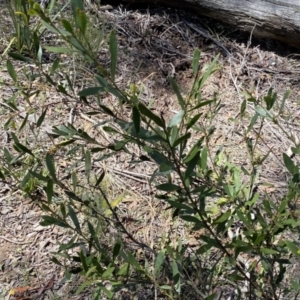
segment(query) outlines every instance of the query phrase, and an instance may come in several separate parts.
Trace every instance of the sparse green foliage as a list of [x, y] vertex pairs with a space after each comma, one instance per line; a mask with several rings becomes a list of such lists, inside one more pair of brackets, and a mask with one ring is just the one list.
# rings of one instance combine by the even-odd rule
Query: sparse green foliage
[[[132, 84], [128, 92], [119, 87], [115, 80], [117, 72], [118, 50], [116, 34], [113, 30], [105, 41], [111, 57], [109, 71], [99, 63], [87, 37], [88, 15], [81, 0], [71, 0], [75, 28], [65, 19], [59, 23], [51, 21], [38, 6], [30, 1], [30, 9], [20, 0], [16, 8], [21, 12], [16, 15], [12, 14], [16, 30], [17, 53], [8, 53], [11, 59], [7, 61], [7, 70], [14, 84], [19, 87], [27, 104], [25, 117], [21, 124], [14, 120], [21, 117], [18, 103], [12, 97], [6, 101], [8, 116], [4, 127], [6, 131], [11, 130], [13, 149], [3, 148], [0, 164], [0, 179], [14, 182], [28, 196], [32, 198], [38, 186], [45, 192], [46, 200], [38, 204], [44, 212], [40, 225], [47, 226], [53, 225], [68, 229], [72, 233], [68, 242], [60, 245], [52, 261], [61, 266], [75, 264], [85, 281], [77, 290], [78, 295], [87, 286], [95, 287], [95, 293], [112, 300], [123, 287], [142, 285], [154, 287], [161, 299], [216, 299], [218, 291], [225, 286], [231, 286], [232, 293], [240, 299], [279, 299], [279, 294], [285, 295], [300, 288], [298, 282], [286, 279], [287, 269], [294, 259], [300, 259], [300, 245], [298, 240], [290, 238], [287, 233], [299, 233], [299, 226], [297, 204], [300, 183], [299, 166], [287, 155], [283, 153], [283, 162], [290, 175], [287, 192], [274, 201], [267, 193], [260, 193], [255, 190], [258, 167], [262, 167], [267, 157], [257, 158], [256, 151], [257, 141], [250, 140], [247, 135], [258, 122], [270, 121], [280, 126], [273, 110], [277, 105], [280, 116], [289, 93], [285, 94], [280, 104], [276, 93], [270, 90], [265, 97], [262, 105], [255, 104], [255, 114], [245, 130], [245, 141], [251, 164], [249, 170], [233, 164], [223, 149], [212, 149], [211, 140], [215, 130], [214, 121], [221, 108], [221, 103], [215, 99], [203, 99], [202, 89], [206, 81], [218, 68], [218, 56], [200, 72], [199, 60], [200, 50], [195, 51], [192, 63], [194, 82], [190, 92], [184, 96], [174, 78], [169, 80], [177, 98], [180, 109], [168, 120], [138, 99], [136, 86]], [[81, 125], [70, 122], [53, 126], [50, 133], [52, 148], [41, 144], [40, 151], [36, 151], [35, 143], [22, 138], [18, 135], [27, 125], [37, 138], [40, 133], [51, 105], [33, 106], [30, 100], [35, 91], [21, 87], [14, 65], [14, 59], [42, 67], [42, 48], [39, 35], [35, 29], [31, 29], [29, 19], [34, 16], [40, 16], [47, 29], [64, 40], [66, 47], [46, 47], [47, 51], [69, 55], [75, 52], [94, 66], [94, 83], [75, 93], [68, 74], [64, 74], [65, 85], [55, 79], [55, 75], [60, 66], [59, 58], [54, 61], [48, 71], [40, 71], [39, 76], [59, 93], [88, 109], [88, 116], [101, 115], [99, 123], [92, 125], [104, 136], [108, 133], [112, 139], [107, 143]], [[107, 173], [100, 163], [121, 152], [130, 155], [132, 147], [138, 147], [141, 154], [134, 163], [151, 162], [156, 165], [150, 180], [156, 199], [173, 211], [171, 216], [197, 235], [196, 247], [192, 249], [180, 238], [174, 243], [169, 240], [157, 242], [155, 246], [146, 244], [136, 239], [127, 229], [116, 208], [123, 198], [123, 193], [115, 197], [106, 185]], [[112, 106], [104, 102], [102, 96], [109, 94], [117, 99]], [[65, 177], [61, 173], [58, 163], [60, 157], [64, 157]], [[253, 103], [254, 99], [250, 97], [242, 103], [240, 113], [244, 114], [248, 101]], [[25, 47], [34, 53], [30, 59], [22, 54]], [[28, 117], [35, 114], [37, 121], [29, 124]], [[232, 227], [236, 224], [243, 224], [237, 232], [233, 232]], [[209, 120], [207, 127], [198, 125], [205, 119]], [[130, 117], [124, 115], [124, 106], [129, 109]], [[110, 235], [110, 240], [103, 241], [106, 234]], [[115, 228], [116, 234], [109, 233], [111, 228]], [[294, 148], [294, 153], [299, 155], [299, 148]], [[67, 278], [72, 270], [65, 272]]]

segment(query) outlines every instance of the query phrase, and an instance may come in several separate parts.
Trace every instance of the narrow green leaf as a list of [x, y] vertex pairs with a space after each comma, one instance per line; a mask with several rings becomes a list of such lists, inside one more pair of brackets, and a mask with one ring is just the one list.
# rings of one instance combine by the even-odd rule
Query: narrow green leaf
[[14, 59], [17, 60], [25, 62], [29, 62], [31, 63], [32, 61], [33, 60], [20, 54], [16, 53], [9, 52], [8, 55]]
[[162, 289], [167, 290], [172, 290], [172, 287], [168, 285], [163, 285], [159, 287]]
[[202, 113], [195, 115], [187, 124], [187, 129], [190, 129], [199, 119], [202, 114]]
[[187, 166], [186, 169], [184, 176], [185, 179], [188, 179], [191, 175], [198, 163], [200, 158], [200, 151], [198, 150], [196, 154], [193, 158], [186, 163]]
[[260, 252], [267, 254], [278, 254], [278, 251], [272, 250], [274, 249], [266, 248], [260, 248]]
[[45, 49], [50, 52], [55, 53], [69, 53], [78, 52], [77, 50], [69, 48], [63, 47], [58, 47], [48, 46], [44, 46]]
[[190, 151], [184, 160], [185, 165], [186, 164], [192, 160], [195, 156], [196, 155], [199, 153], [199, 147], [196, 143], [193, 148]]
[[77, 17], [77, 22], [78, 20], [77, 24], [82, 34], [84, 35], [86, 31], [87, 25], [87, 17], [85, 11], [80, 9], [79, 11], [78, 9], [76, 13]]
[[291, 92], [290, 90], [287, 90], [284, 95], [282, 100], [278, 114], [279, 115], [281, 115], [284, 109], [285, 105], [286, 99], [290, 96]]
[[287, 169], [290, 173], [292, 175], [294, 175], [298, 168], [297, 168], [292, 160], [287, 154], [283, 153], [283, 157], [284, 163]]
[[17, 80], [17, 75], [15, 71], [14, 67], [9, 59], [8, 61], [7, 59], [7, 69], [9, 74], [15, 83]]
[[161, 184], [156, 186], [157, 189], [163, 191], [171, 192], [174, 191], [182, 189], [180, 188], [182, 187], [169, 183], [164, 183], [166, 184]]
[[222, 223], [228, 220], [231, 215], [231, 211], [228, 211], [224, 213], [220, 216], [213, 222], [217, 223]]
[[89, 87], [91, 88], [87, 88], [83, 90], [78, 93], [79, 96], [89, 96], [98, 94], [101, 91], [103, 91], [103, 87]]
[[192, 65], [194, 76], [196, 76], [198, 72], [199, 68], [200, 51], [199, 48], [198, 50], [197, 48], [194, 52], [193, 56]]
[[193, 216], [187, 215], [182, 215], [179, 217], [185, 221], [193, 223], [201, 223], [202, 225], [202, 222], [197, 218]]
[[191, 134], [189, 131], [188, 133], [180, 137], [173, 143], [173, 147], [176, 147], [181, 144], [184, 143], [189, 139], [190, 139], [191, 135]]
[[246, 99], [244, 99], [241, 105], [240, 114], [243, 115], [246, 109], [247, 103]]
[[207, 148], [208, 147], [204, 146], [201, 152], [201, 169], [205, 171], [207, 167]]
[[158, 126], [163, 128], [165, 127], [165, 123], [164, 123], [163, 119], [160, 118], [149, 110], [143, 103], [139, 102], [138, 107], [138, 108], [142, 114], [146, 116], [156, 123]]
[[206, 100], [208, 101], [204, 101], [199, 103], [191, 109], [188, 111], [192, 111], [202, 107], [210, 104], [216, 101], [214, 100]]
[[88, 287], [92, 286], [94, 282], [93, 280], [91, 281], [84, 281], [77, 289], [75, 293], [75, 295], [78, 295], [84, 290]]
[[117, 241], [115, 245], [114, 244], [113, 253], [113, 260], [115, 260], [119, 254], [122, 246], [121, 241]]
[[54, 164], [53, 157], [48, 153], [47, 152], [46, 159], [46, 165], [48, 170], [50, 174], [50, 175], [54, 181], [55, 183], [57, 180], [55, 170], [55, 166]]
[[165, 250], [161, 250], [158, 254], [155, 260], [154, 277], [157, 278], [159, 274], [161, 268], [165, 258]]
[[252, 118], [250, 123], [247, 129], [247, 133], [249, 133], [252, 129], [256, 122], [259, 116], [259, 115], [257, 112]]
[[197, 254], [200, 255], [201, 255], [207, 252], [212, 248], [215, 246], [212, 244], [203, 244], [203, 245], [199, 247], [196, 251]]
[[103, 180], [105, 175], [105, 171], [102, 171], [102, 172], [96, 182], [95, 186], [98, 186]]
[[75, 226], [76, 229], [80, 234], [81, 232], [80, 224], [78, 220], [77, 215], [72, 206], [70, 205], [68, 205], [68, 213], [72, 221]]
[[199, 88], [201, 89], [205, 83], [206, 81], [209, 77], [215, 70], [215, 66], [217, 61], [218, 61], [219, 57], [219, 53], [214, 59], [204, 74], [201, 79], [201, 83]]
[[50, 204], [51, 203], [54, 192], [54, 183], [52, 179], [48, 179], [47, 183], [46, 192], [48, 204]]
[[14, 144], [21, 152], [30, 154], [31, 156], [35, 157], [31, 150], [29, 149], [25, 146], [20, 143], [16, 143]]
[[182, 110], [185, 110], [185, 102], [179, 90], [179, 88], [177, 84], [173, 78], [170, 78], [170, 82], [173, 89], [176, 95], [180, 106]]
[[127, 259], [130, 264], [136, 268], [137, 271], [138, 269], [138, 271], [142, 270], [142, 268], [134, 256], [130, 253], [128, 253]]
[[71, 26], [70, 22], [65, 19], [62, 19], [61, 22], [63, 26], [69, 33], [74, 34], [72, 24]]
[[170, 121], [168, 127], [170, 128], [174, 126], [176, 126], [181, 123], [182, 120], [184, 115], [184, 111], [183, 110], [174, 115], [172, 119]]
[[24, 129], [25, 125], [26, 125], [28, 120], [28, 115], [29, 117], [28, 113], [27, 113], [18, 131], [19, 132], [23, 131], [21, 130]]
[[42, 113], [38, 120], [37, 119], [37, 123], [36, 126], [39, 127], [41, 126], [43, 122], [46, 115], [47, 109], [47, 107]]
[[87, 178], [89, 179], [90, 175], [91, 167], [91, 154], [89, 150], [88, 149], [85, 153], [85, 169]]
[[115, 114], [106, 106], [99, 104], [99, 106], [104, 112], [113, 117], [115, 117]]
[[138, 111], [137, 107], [133, 106], [132, 111], [132, 117], [136, 132], [139, 133], [140, 131], [140, 124], [141, 122], [139, 110]]
[[62, 221], [51, 216], [42, 216], [40, 217], [44, 220], [40, 222], [40, 225], [45, 226], [55, 225], [61, 227], [66, 228], [70, 228], [70, 226], [66, 223]]
[[113, 81], [115, 81], [115, 77], [117, 62], [118, 51], [117, 40], [115, 31], [112, 31], [110, 35], [109, 46], [111, 62], [111, 67], [110, 69], [111, 73], [111, 77]]
[[285, 243], [288, 249], [295, 255], [299, 257], [300, 253], [300, 248], [299, 248], [292, 242], [288, 240], [286, 240]]

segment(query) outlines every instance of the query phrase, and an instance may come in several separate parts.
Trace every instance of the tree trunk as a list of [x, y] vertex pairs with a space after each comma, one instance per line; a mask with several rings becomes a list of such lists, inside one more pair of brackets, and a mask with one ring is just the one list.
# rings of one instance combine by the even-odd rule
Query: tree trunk
[[[123, 0], [122, 2], [141, 4], [140, 3], [156, 4], [191, 11], [195, 14], [207, 16], [231, 25], [241, 30], [251, 32], [255, 36], [275, 39], [300, 48], [300, 0]], [[110, 0], [106, 2], [111, 2]]]

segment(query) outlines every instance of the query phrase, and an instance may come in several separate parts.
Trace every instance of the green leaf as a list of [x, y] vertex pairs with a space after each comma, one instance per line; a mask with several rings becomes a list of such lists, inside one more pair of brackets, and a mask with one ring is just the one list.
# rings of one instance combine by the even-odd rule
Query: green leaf
[[115, 77], [117, 62], [118, 51], [117, 40], [115, 31], [112, 31], [110, 35], [109, 46], [110, 53], [111, 59], [111, 67], [110, 69], [111, 73], [111, 77], [113, 81], [115, 81]]
[[184, 115], [184, 111], [183, 110], [174, 115], [172, 119], [170, 121], [168, 127], [171, 128], [174, 126], [176, 126], [181, 123], [182, 120]]
[[167, 290], [172, 290], [172, 287], [168, 285], [163, 285], [159, 287], [162, 289]]
[[107, 107], [103, 105], [99, 104], [99, 106], [104, 112], [113, 117], [115, 117], [115, 114]]
[[53, 75], [59, 66], [60, 60], [58, 57], [57, 60], [56, 58], [52, 65], [50, 70], [50, 74]]
[[50, 204], [54, 193], [54, 183], [52, 179], [49, 179], [47, 182], [47, 184], [46, 191], [48, 204]]
[[45, 226], [55, 225], [61, 227], [66, 228], [70, 228], [70, 226], [66, 223], [62, 221], [51, 216], [42, 216], [40, 217], [44, 220], [40, 222], [40, 225]]
[[182, 215], [179, 217], [185, 221], [193, 223], [202, 223], [199, 219], [193, 216], [187, 215]]
[[224, 213], [220, 216], [213, 222], [217, 223], [222, 223], [228, 220], [231, 215], [231, 211], [228, 211]]
[[287, 154], [283, 153], [283, 157], [284, 163], [287, 169], [290, 173], [292, 175], [294, 175], [296, 172], [298, 168], [297, 168], [292, 160]]
[[139, 133], [140, 131], [140, 124], [141, 122], [139, 110], [134, 106], [133, 105], [132, 112], [132, 117], [136, 132]]
[[240, 114], [243, 115], [246, 109], [247, 103], [248, 102], [244, 99], [241, 105]]
[[65, 19], [62, 19], [61, 22], [63, 26], [69, 33], [74, 34], [72, 24], [71, 26], [70, 22]]
[[55, 170], [55, 165], [53, 159], [53, 157], [48, 153], [47, 152], [46, 159], [46, 165], [48, 170], [50, 174], [50, 175], [54, 181], [55, 183], [57, 180]]
[[16, 53], [13, 53], [12, 52], [8, 53], [9, 56], [16, 60], [17, 60], [25, 62], [30, 62], [30, 64], [33, 60], [20, 54]]
[[63, 47], [56, 47], [48, 46], [44, 46], [44, 48], [50, 52], [55, 53], [67, 53], [78, 52], [77, 50], [69, 48]]
[[155, 260], [154, 276], [156, 279], [159, 274], [160, 270], [165, 258], [165, 250], [161, 250], [158, 254]]
[[290, 96], [291, 92], [290, 90], [287, 90], [284, 95], [282, 100], [280, 108], [278, 112], [278, 115], [281, 115], [284, 109], [286, 99]]
[[75, 293], [75, 295], [79, 295], [84, 289], [90, 286], [93, 286], [91, 285], [95, 282], [93, 281], [86, 281], [82, 283], [77, 289]]
[[207, 148], [208, 147], [204, 146], [201, 152], [201, 169], [205, 171], [207, 167]]
[[273, 94], [273, 90], [271, 87], [268, 92], [267, 96], [264, 97], [264, 100], [266, 104], [267, 108], [267, 110], [273, 109], [272, 108], [274, 105], [276, 101], [277, 97], [277, 93], [275, 91]]
[[259, 115], [257, 112], [252, 118], [250, 123], [247, 129], [247, 133], [249, 133], [252, 129], [256, 122], [259, 116]]
[[86, 31], [87, 25], [87, 17], [85, 12], [83, 11], [85, 10], [79, 9], [81, 10], [77, 10], [76, 14], [77, 20], [77, 24], [82, 34], [84, 35]]
[[96, 182], [95, 186], [98, 186], [103, 180], [105, 175], [105, 171], [102, 171], [102, 172]]
[[175, 148], [176, 147], [181, 144], [186, 142], [189, 138], [190, 140], [191, 134], [189, 131], [188, 133], [180, 137], [174, 142], [172, 146]]
[[180, 188], [182, 187], [169, 183], [164, 183], [166, 184], [161, 184], [156, 186], [157, 189], [160, 190], [170, 192], [178, 190], [182, 189]]
[[204, 74], [201, 79], [200, 89], [202, 88], [208, 78], [215, 70], [214, 70], [216, 63], [219, 58], [219, 53], [214, 59]]
[[202, 113], [195, 115], [187, 124], [187, 130], [191, 128], [199, 119], [202, 114]]
[[173, 78], [170, 78], [170, 82], [173, 89], [176, 94], [179, 104], [182, 110], [185, 110], [185, 102], [179, 90], [179, 88], [177, 84]]
[[127, 259], [130, 264], [136, 268], [136, 270], [141, 271], [142, 269], [142, 268], [138, 262], [135, 258], [131, 253], [128, 253]]
[[197, 48], [194, 52], [193, 56], [192, 65], [194, 76], [196, 76], [198, 72], [199, 68], [200, 51], [199, 48], [198, 50]]
[[192, 160], [196, 155], [199, 155], [199, 145], [195, 144], [186, 157], [183, 162], [186, 164]]
[[121, 249], [122, 243], [121, 245], [121, 241], [117, 241], [115, 245], [114, 244], [113, 253], [113, 260], [115, 260], [119, 254]]
[[300, 250], [293, 242], [286, 240], [285, 243], [287, 247], [292, 253], [298, 257], [299, 257], [300, 253]]
[[7, 59], [7, 69], [9, 74], [15, 83], [17, 80], [17, 75], [15, 71], [14, 67], [9, 59], [8, 61]]
[[260, 248], [260, 252], [267, 254], [278, 254], [278, 251], [272, 250], [274, 249], [266, 248]]
[[188, 179], [194, 170], [198, 163], [200, 158], [200, 151], [199, 149], [195, 156], [185, 164], [187, 165], [186, 170], [184, 176], [185, 179]]
[[29, 149], [25, 146], [20, 143], [15, 143], [14, 145], [21, 151], [19, 152], [27, 153], [34, 157], [35, 157], [31, 150]]
[[37, 123], [36, 126], [39, 127], [41, 126], [43, 122], [46, 115], [47, 109], [47, 107], [42, 113], [38, 120], [37, 119]]
[[68, 204], [68, 213], [72, 221], [75, 226], [76, 230], [80, 233], [81, 233], [80, 223], [79, 223], [76, 213], [70, 204], [69, 206]]
[[104, 90], [103, 87], [89, 87], [91, 88], [87, 88], [83, 90], [78, 93], [78, 96], [89, 96], [98, 94], [99, 92]]
[[188, 111], [192, 111], [202, 107], [210, 104], [216, 101], [214, 100], [206, 100], [208, 101], [204, 101], [199, 103], [191, 109]]
[[163, 119], [160, 118], [149, 110], [143, 103], [139, 102], [138, 107], [138, 108], [142, 114], [149, 118], [160, 127], [164, 128], [165, 127], [165, 123], [164, 123]]
[[91, 154], [89, 150], [88, 149], [85, 153], [85, 169], [87, 178], [89, 179], [90, 175], [91, 167]]
[[207, 252], [212, 248], [215, 246], [212, 244], [205, 244], [203, 245], [196, 250], [196, 253], [199, 255], [201, 255]]

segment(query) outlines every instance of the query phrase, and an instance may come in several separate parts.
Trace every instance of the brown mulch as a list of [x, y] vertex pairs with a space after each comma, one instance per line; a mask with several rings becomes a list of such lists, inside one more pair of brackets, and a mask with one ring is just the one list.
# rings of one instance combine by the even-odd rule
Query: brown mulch
[[[138, 10], [126, 11], [118, 8], [97, 13], [109, 27], [116, 29], [119, 43], [119, 58], [117, 80], [120, 86], [127, 87], [130, 82], [135, 82], [141, 89], [140, 99], [148, 104], [153, 103], [154, 110], [163, 114], [167, 120], [179, 110], [178, 105], [168, 81], [168, 77], [175, 77], [184, 90], [188, 90], [192, 83], [191, 59], [195, 48], [201, 48], [201, 66], [210, 63], [217, 53], [221, 53], [219, 63], [221, 68], [209, 80], [203, 91], [203, 98], [210, 99], [216, 92], [223, 105], [221, 113], [217, 117], [215, 140], [212, 141], [214, 150], [223, 145], [235, 164], [247, 167], [249, 163], [245, 157], [246, 151], [242, 134], [255, 109], [250, 103], [247, 108], [247, 119], [241, 119], [239, 115], [240, 105], [244, 99], [243, 91], [247, 90], [256, 98], [261, 98], [272, 86], [281, 99], [286, 90], [291, 89], [292, 93], [286, 104], [285, 117], [280, 119], [286, 132], [292, 136], [299, 135], [299, 114], [298, 110], [300, 95], [299, 77], [300, 71], [300, 64], [295, 50], [272, 41], [256, 40], [247, 34], [243, 34], [209, 19], [200, 18], [196, 20], [190, 15], [160, 8], [153, 10]], [[41, 213], [37, 206], [11, 187], [8, 183], [0, 181], [0, 299], [20, 299], [25, 296], [30, 299], [87, 299], [92, 296], [73, 296], [80, 279], [76, 278], [70, 282], [62, 282], [63, 270], [50, 262], [51, 253], [57, 250], [57, 242], [66, 242], [68, 238], [63, 231], [55, 227], [43, 227], [39, 225]], [[120, 207], [123, 220], [133, 234], [149, 244], [160, 239], [164, 231], [170, 227], [172, 220], [159, 214], [162, 206], [154, 200], [148, 181], [154, 165], [130, 166], [127, 155], [120, 155], [110, 160], [105, 167], [120, 189], [131, 189], [133, 196], [125, 198]], [[259, 142], [259, 150], [262, 157], [270, 151], [267, 168], [259, 171], [258, 183], [264, 188], [263, 183], [269, 183], [275, 190], [282, 189], [287, 176], [283, 166], [281, 156], [293, 143], [268, 120]], [[51, 112], [54, 124], [69, 122], [74, 104], [65, 101], [58, 110]], [[229, 51], [232, 55], [225, 55], [217, 44], [210, 39], [205, 38], [183, 21], [182, 16], [197, 26], [205, 29]], [[87, 116], [83, 108], [76, 106], [77, 114], [74, 118], [74, 124], [83, 124], [88, 131], [97, 120], [91, 116]], [[99, 60], [104, 66], [108, 66], [108, 52], [103, 48], [99, 53]], [[51, 89], [44, 92], [49, 101], [60, 101], [59, 96]], [[184, 243], [188, 244], [193, 238], [186, 234], [182, 225], [178, 224], [177, 229], [181, 236], [185, 237]], [[90, 80], [82, 75], [78, 80], [78, 90]], [[8, 76], [4, 69], [5, 61], [1, 61], [1, 80], [7, 80]], [[1, 133], [2, 147], [10, 147], [10, 141], [5, 139], [5, 134]], [[10, 90], [2, 90], [4, 97], [9, 97]], [[69, 113], [58, 114], [62, 106]], [[87, 65], [83, 67], [87, 75], [90, 70]], [[9, 295], [10, 290], [15, 290], [15, 295]], [[139, 155], [139, 149], [134, 149], [135, 155]], [[150, 214], [145, 214], [146, 209], [151, 209]], [[50, 62], [56, 55], [49, 55]], [[5, 118], [1, 117], [1, 124], [5, 123]], [[143, 200], [144, 211], [140, 207]]]

